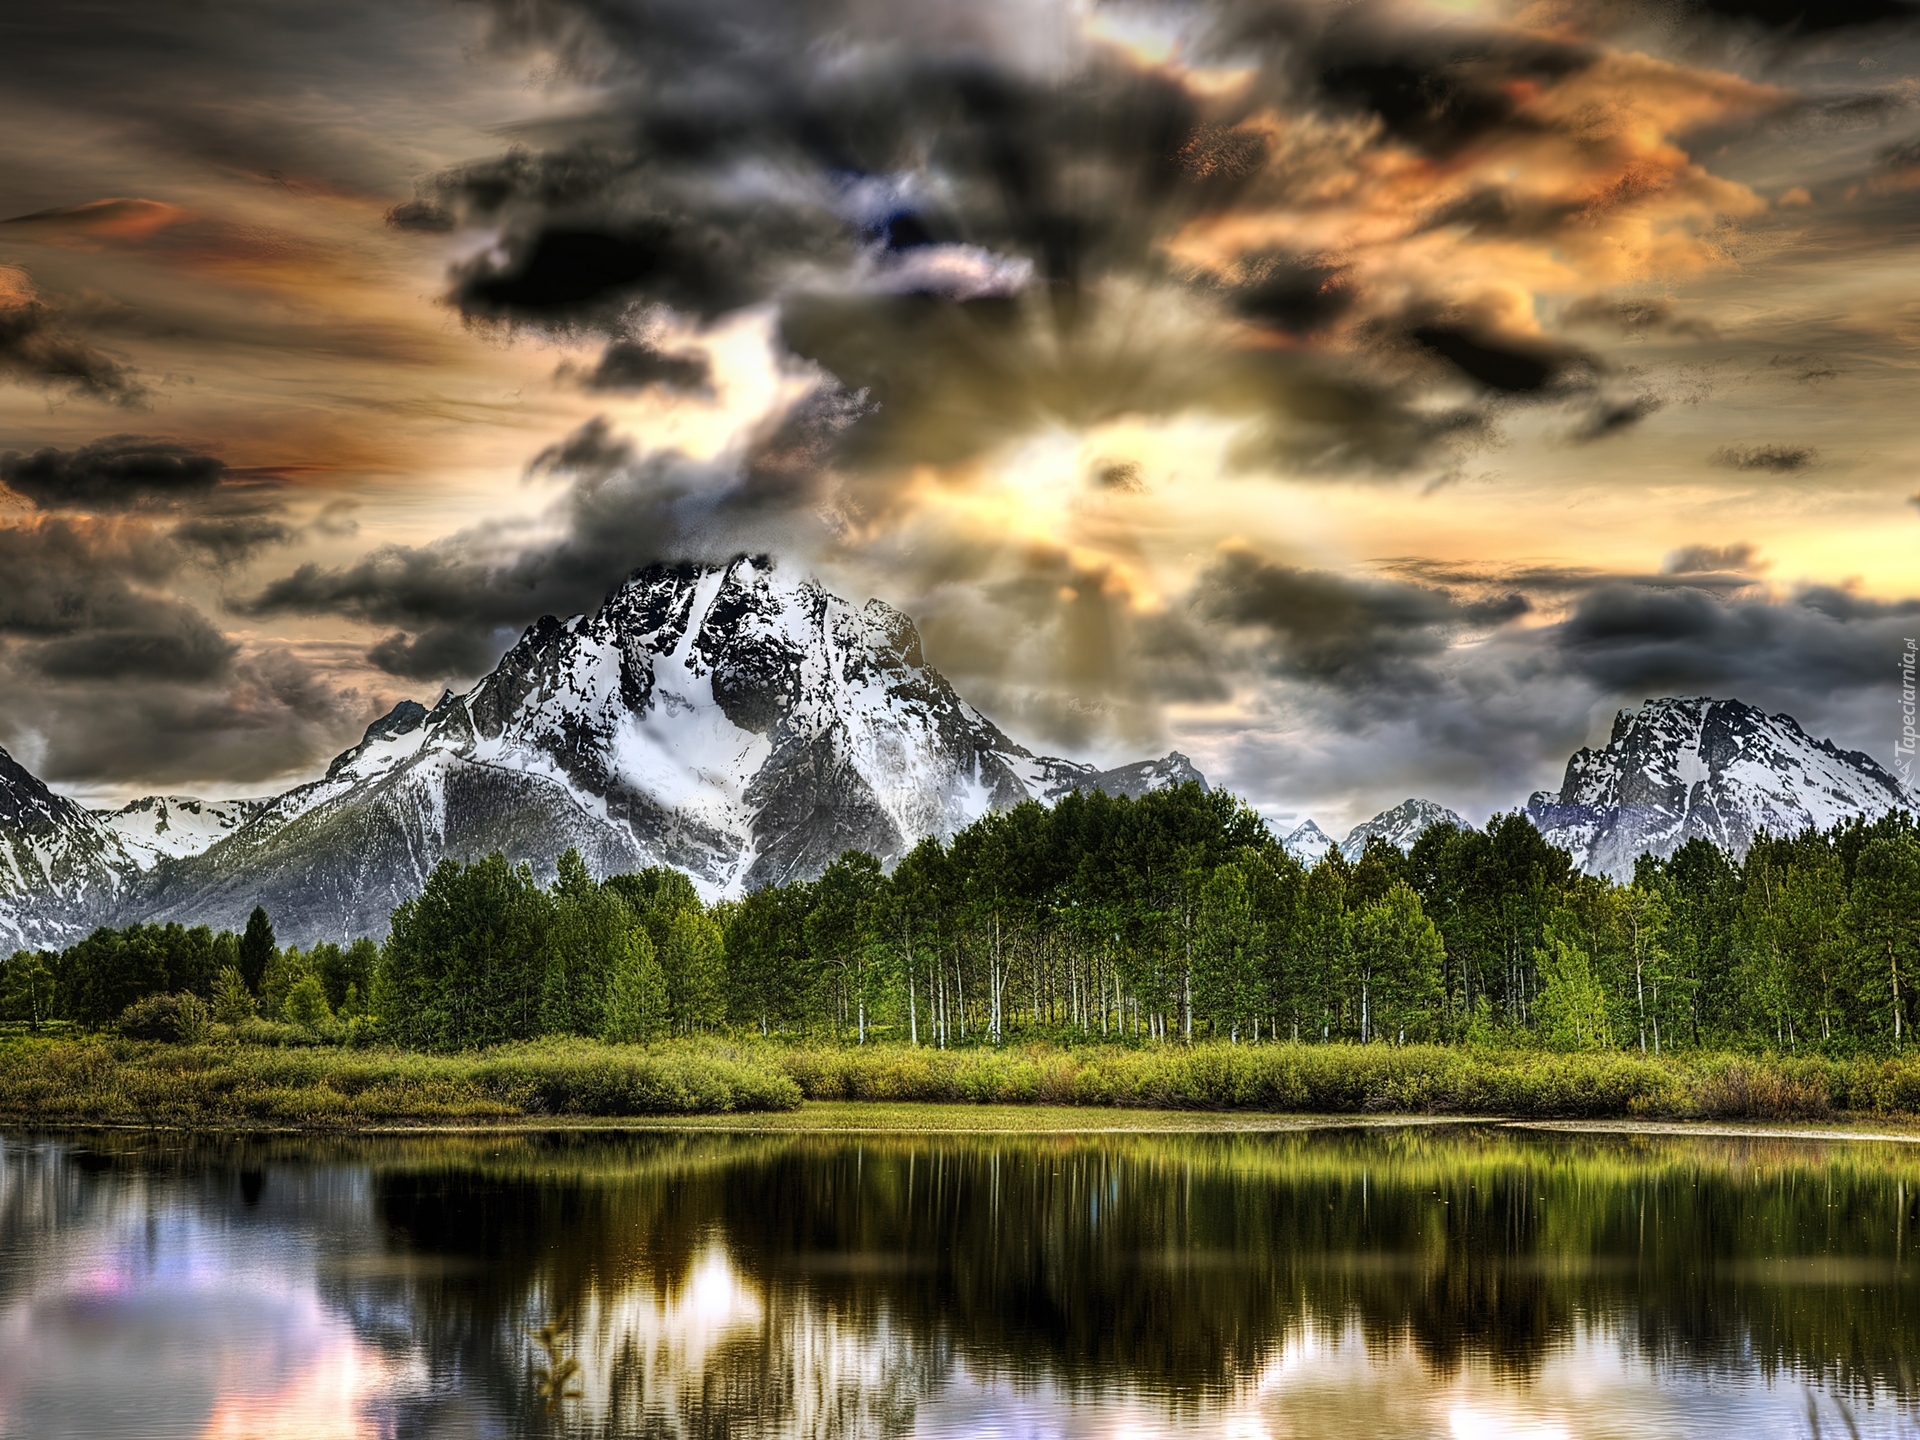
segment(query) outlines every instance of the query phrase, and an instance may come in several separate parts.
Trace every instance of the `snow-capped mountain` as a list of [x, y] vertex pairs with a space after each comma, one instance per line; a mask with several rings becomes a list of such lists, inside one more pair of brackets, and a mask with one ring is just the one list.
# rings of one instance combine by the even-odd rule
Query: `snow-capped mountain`
[[1666, 856], [1693, 837], [1704, 837], [1739, 856], [1758, 833], [1793, 834], [1809, 826], [1826, 828], [1846, 818], [1916, 808], [1916, 798], [1870, 756], [1811, 739], [1788, 715], [1769, 715], [1740, 701], [1697, 697], [1654, 700], [1617, 715], [1607, 747], [1580, 750], [1569, 760], [1560, 792], [1538, 791], [1528, 802], [1527, 813], [1546, 838], [1565, 849], [1587, 871], [1627, 878], [1641, 852]]
[[160, 859], [197, 855], [239, 827], [262, 807], [263, 802], [252, 800], [211, 801], [179, 796], [148, 796], [132, 801], [118, 810], [96, 810], [91, 813], [112, 833], [139, 870], [150, 870]]
[[115, 904], [124, 888], [129, 862], [117, 839], [91, 812], [56, 794], [0, 748], [0, 949], [62, 946], [80, 937], [91, 922]]
[[1307, 867], [1315, 866], [1330, 850], [1335, 849], [1335, 842], [1319, 828], [1311, 818], [1303, 821], [1281, 839], [1282, 848], [1295, 859]]
[[1393, 808], [1382, 812], [1354, 827], [1340, 845], [1341, 854], [1349, 861], [1359, 860], [1369, 839], [1378, 835], [1404, 852], [1410, 851], [1414, 843], [1427, 829], [1436, 824], [1445, 824], [1464, 829], [1470, 828], [1465, 820], [1454, 811], [1431, 800], [1409, 798]]
[[389, 912], [446, 856], [468, 861], [495, 850], [549, 872], [558, 853], [576, 846], [600, 874], [667, 864], [684, 870], [711, 896], [815, 874], [848, 847], [892, 858], [924, 835], [949, 835], [989, 811], [1086, 787], [1131, 794], [1201, 776], [1181, 754], [1106, 771], [1028, 752], [962, 699], [924, 659], [912, 620], [878, 600], [857, 607], [761, 558], [740, 557], [724, 565], [649, 566], [616, 590], [594, 616], [539, 620], [470, 692], [444, 695], [431, 710], [404, 701], [315, 781], [264, 804], [205, 852], [156, 867], [138, 902], [152, 918], [239, 925], [255, 903], [267, 905], [282, 936], [299, 941], [381, 932]]

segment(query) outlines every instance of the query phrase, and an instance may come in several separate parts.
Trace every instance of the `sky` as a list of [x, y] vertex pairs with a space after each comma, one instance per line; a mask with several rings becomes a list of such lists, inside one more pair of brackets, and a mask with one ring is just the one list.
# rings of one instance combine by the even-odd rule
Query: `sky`
[[1742, 698], [1890, 763], [1899, 727], [1899, 654], [1920, 625], [1920, 9], [1899, 0], [1100, 4], [1069, 0], [65, 0], [0, 17], [0, 360], [0, 745], [62, 791], [102, 805], [144, 793], [266, 794], [313, 776], [395, 700], [466, 687], [539, 615], [586, 612], [649, 561], [768, 552], [855, 601], [878, 595], [917, 619], [931, 663], [1008, 733], [1036, 750], [1111, 764], [1177, 748], [1280, 825], [1310, 815], [1334, 832], [1413, 794], [1481, 819], [1557, 783], [1573, 748], [1604, 741], [1617, 708], [1676, 693]]

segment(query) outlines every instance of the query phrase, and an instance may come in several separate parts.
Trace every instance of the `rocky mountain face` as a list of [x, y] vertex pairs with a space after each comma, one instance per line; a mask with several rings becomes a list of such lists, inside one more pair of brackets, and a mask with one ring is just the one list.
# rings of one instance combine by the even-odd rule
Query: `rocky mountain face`
[[95, 815], [54, 792], [0, 749], [0, 947], [7, 949], [65, 945], [83, 934], [92, 918], [109, 913], [122, 897], [133, 864], [116, 837]]
[[576, 846], [599, 874], [667, 864], [685, 870], [707, 894], [733, 894], [766, 883], [813, 876], [848, 847], [894, 858], [924, 835], [947, 836], [991, 810], [1089, 787], [1128, 795], [1202, 776], [1181, 754], [1108, 770], [1029, 753], [963, 700], [925, 660], [912, 620], [877, 600], [858, 607], [758, 557], [719, 565], [650, 566], [614, 592], [596, 615], [541, 620], [465, 695], [444, 694], [432, 709], [407, 701], [379, 721], [318, 780], [260, 805], [207, 848], [154, 865], [127, 908], [155, 918], [238, 926], [255, 903], [266, 904], [283, 936], [300, 942], [383, 932], [388, 914], [446, 856], [469, 861], [496, 850], [550, 872], [557, 854]]
[[1626, 879], [1642, 852], [1665, 856], [1697, 836], [1741, 855], [1762, 831], [1777, 835], [1830, 826], [1850, 816], [1868, 816], [1915, 807], [1916, 800], [1895, 777], [1867, 755], [1811, 739], [1790, 716], [1768, 714], [1739, 701], [1697, 697], [1650, 700], [1636, 710], [1621, 710], [1604, 749], [1581, 749], [1569, 760], [1560, 792], [1539, 791], [1528, 801], [1527, 814], [1548, 840], [1568, 850], [1578, 865], [1589, 871]]
[[1354, 827], [1340, 845], [1343, 856], [1350, 861], [1358, 861], [1370, 839], [1378, 835], [1404, 852], [1410, 851], [1414, 843], [1427, 829], [1436, 824], [1445, 824], [1460, 828], [1470, 828], [1462, 817], [1450, 809], [1430, 800], [1410, 798]]

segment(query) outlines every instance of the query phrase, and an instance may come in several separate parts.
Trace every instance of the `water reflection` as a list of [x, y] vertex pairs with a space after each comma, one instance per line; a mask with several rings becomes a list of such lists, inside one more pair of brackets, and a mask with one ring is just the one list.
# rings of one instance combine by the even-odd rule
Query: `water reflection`
[[[1919, 1433], [1901, 1406], [1920, 1329], [1920, 1158], [1905, 1146], [1549, 1135], [1475, 1127], [1221, 1136], [914, 1138], [688, 1135], [253, 1141], [20, 1137], [0, 1142], [0, 1421], [6, 1435], [113, 1437], [752, 1436], [1526, 1436]], [[538, 1382], [577, 1360], [576, 1398], [549, 1407]]]

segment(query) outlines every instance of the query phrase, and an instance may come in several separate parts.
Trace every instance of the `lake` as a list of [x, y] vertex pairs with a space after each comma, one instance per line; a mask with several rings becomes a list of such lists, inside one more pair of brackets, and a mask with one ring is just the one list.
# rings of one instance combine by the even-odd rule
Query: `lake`
[[[1575, 1134], [1478, 1125], [1331, 1129], [1290, 1133], [944, 1136], [691, 1133], [213, 1139], [136, 1135], [7, 1136], [0, 1144], [0, 1428], [6, 1436], [107, 1437], [905, 1436], [1090, 1437], [1524, 1437], [1917, 1434], [1909, 1358], [1920, 1354], [1920, 1147], [1874, 1142]], [[543, 1399], [540, 1378], [572, 1360], [571, 1398]]]

